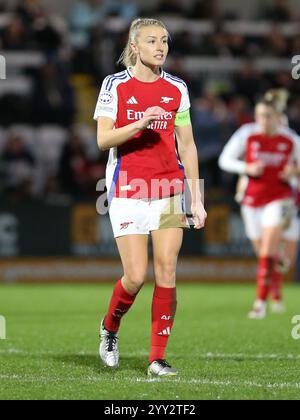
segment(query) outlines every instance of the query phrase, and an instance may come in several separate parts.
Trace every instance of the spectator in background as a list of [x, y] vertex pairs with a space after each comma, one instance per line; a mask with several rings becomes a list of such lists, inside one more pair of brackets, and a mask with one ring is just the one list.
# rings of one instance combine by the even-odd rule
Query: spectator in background
[[299, 55], [300, 49], [300, 35], [299, 35], [292, 40], [292, 44], [290, 54], [291, 57], [297, 55]]
[[183, 2], [179, 0], [160, 0], [154, 13], [166, 15], [177, 15], [182, 17], [183, 16], [185, 11], [184, 8]]
[[177, 33], [176, 33], [172, 39], [171, 45], [172, 51], [176, 52], [176, 56], [178, 56], [195, 55], [201, 44], [199, 41], [198, 37], [196, 36], [187, 29], [184, 30]]
[[0, 159], [2, 169], [4, 184], [4, 192], [10, 196], [19, 199], [28, 197], [32, 195], [32, 188], [35, 165], [35, 160], [32, 154], [26, 145], [22, 137], [18, 135], [11, 135], [8, 139]]
[[222, 56], [230, 56], [231, 54], [229, 46], [229, 35], [226, 33], [222, 31], [218, 31], [207, 37], [206, 38], [202, 45], [202, 54], [204, 55], [221, 57]]
[[21, 19], [15, 16], [4, 30], [2, 34], [2, 50], [15, 50], [19, 51], [26, 50], [30, 45], [27, 31]]
[[300, 85], [299, 81], [293, 79], [291, 76], [290, 72], [280, 71], [281, 72], [276, 72], [273, 78], [272, 83], [276, 88], [283, 88], [297, 96], [298, 95], [300, 95]]
[[239, 128], [244, 125], [253, 122], [253, 112], [251, 108], [251, 106], [247, 98], [240, 96], [235, 96], [237, 97], [233, 97], [229, 104], [228, 112], [229, 112], [234, 123], [234, 127]]
[[120, 17], [128, 21], [132, 21], [138, 15], [139, 11], [136, 2], [135, 2], [131, 0], [106, 0], [107, 14], [110, 16], [115, 16]]
[[89, 158], [84, 144], [80, 136], [75, 133], [71, 133], [70, 137], [63, 150], [59, 164], [58, 179], [64, 193], [72, 196], [78, 199], [83, 199], [95, 197], [96, 193], [95, 187], [97, 182], [98, 181], [105, 176], [105, 165], [101, 159], [99, 162], [94, 162]]
[[220, 14], [218, 0], [194, 0], [191, 6], [188, 11], [187, 16], [188, 18], [192, 19], [207, 20], [211, 20], [216, 21], [220, 19]]
[[288, 115], [291, 128], [295, 130], [296, 130], [297, 133], [300, 134], [300, 100], [298, 97], [292, 101], [290, 107]]
[[82, 50], [89, 46], [91, 32], [94, 27], [104, 21], [106, 17], [108, 12], [107, 7], [105, 0], [77, 0], [71, 12], [69, 21], [70, 25], [72, 42], [73, 46], [77, 49]]
[[20, 0], [18, 5], [16, 9], [16, 13], [28, 27], [32, 27], [36, 22], [39, 18], [44, 17], [46, 16], [45, 12], [41, 4], [40, 0]]
[[50, 22], [47, 18], [39, 18], [35, 24], [33, 29], [33, 33], [35, 44], [39, 50], [48, 53], [56, 53], [61, 46], [63, 41], [61, 35]]
[[239, 58], [244, 57], [248, 55], [247, 46], [246, 40], [245, 37], [237, 33], [233, 33], [235, 34], [232, 34], [228, 37], [230, 53], [232, 57]]
[[201, 170], [207, 186], [211, 187], [219, 184], [220, 172], [215, 170], [218, 160], [220, 154], [228, 136], [230, 135], [233, 124], [225, 102], [212, 93], [205, 93], [195, 100], [193, 108], [193, 125], [195, 133], [195, 138], [197, 146], [201, 153], [200, 157], [201, 161]]
[[80, 137], [71, 133], [69, 140], [65, 145], [63, 149], [61, 158], [59, 164], [58, 178], [61, 185], [64, 193], [77, 197], [77, 198], [82, 196], [84, 188], [84, 181], [86, 174], [86, 170], [88, 163], [88, 158], [82, 141]]
[[94, 44], [93, 34], [95, 31], [97, 26], [101, 26], [107, 17], [108, 11], [106, 0], [77, 0], [71, 12], [69, 20], [71, 35], [71, 42], [73, 46], [73, 71], [76, 73], [92, 73], [94, 70], [94, 61], [93, 52]]
[[30, 45], [32, 49], [36, 49], [48, 53], [56, 52], [62, 44], [61, 36], [51, 23], [49, 17], [43, 8], [40, 0], [21, 0], [16, 9], [16, 14], [23, 24], [26, 31], [26, 35], [30, 40]]
[[273, 5], [265, 10], [262, 17], [267, 20], [270, 20], [276, 22], [283, 22], [281, 23], [293, 21], [292, 20], [292, 15], [293, 17], [292, 11], [289, 5], [289, 0], [273, 0]]
[[74, 93], [67, 76], [64, 70], [57, 64], [49, 62], [42, 67], [38, 76], [35, 80], [35, 83], [33, 99], [33, 116], [34, 122], [38, 124], [49, 123], [58, 124], [64, 126], [69, 126], [72, 124], [75, 113], [75, 102]]
[[262, 95], [269, 87], [269, 86], [263, 76], [254, 66], [251, 62], [248, 61], [243, 64], [242, 70], [238, 74], [234, 76], [233, 81], [234, 86], [233, 91], [235, 95], [242, 96], [246, 97], [253, 105], [258, 97]]
[[283, 34], [275, 27], [267, 37], [265, 40], [264, 44], [264, 53], [265, 57], [267, 55], [273, 57], [277, 57], [281, 58], [288, 57], [290, 56], [289, 45], [287, 38], [285, 38]]

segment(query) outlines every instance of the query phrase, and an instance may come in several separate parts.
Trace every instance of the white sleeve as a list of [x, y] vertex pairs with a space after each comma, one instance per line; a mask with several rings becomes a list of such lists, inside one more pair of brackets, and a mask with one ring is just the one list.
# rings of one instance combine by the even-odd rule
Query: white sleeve
[[117, 117], [118, 109], [118, 99], [116, 85], [109, 82], [111, 78], [109, 75], [104, 81], [100, 92], [95, 111], [94, 118], [96, 121], [100, 117], [108, 117], [116, 121]]
[[189, 94], [188, 89], [186, 85], [182, 85], [182, 88], [180, 89], [182, 94], [180, 106], [178, 110], [178, 113], [181, 113], [187, 111], [191, 108], [191, 104]]
[[247, 164], [244, 159], [246, 152], [246, 146], [248, 137], [244, 126], [233, 135], [225, 147], [219, 159], [219, 165], [221, 169], [227, 172], [232, 173], [240, 174], [241, 175], [246, 174]]

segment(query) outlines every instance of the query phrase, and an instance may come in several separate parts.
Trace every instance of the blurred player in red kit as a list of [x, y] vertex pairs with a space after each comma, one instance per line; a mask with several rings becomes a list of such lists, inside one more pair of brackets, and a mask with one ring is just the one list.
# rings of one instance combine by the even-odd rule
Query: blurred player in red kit
[[268, 297], [272, 294], [274, 302], [273, 307], [274, 313], [284, 310], [281, 292], [282, 274], [279, 267], [282, 258], [280, 254], [282, 241], [284, 241], [290, 255], [295, 253], [296, 244], [299, 238], [299, 223], [296, 215], [294, 190], [292, 183], [300, 174], [300, 145], [299, 138], [296, 133], [288, 128], [282, 119], [287, 105], [288, 95], [282, 90], [275, 90], [266, 95], [256, 106], [255, 115], [256, 123], [243, 125], [232, 137], [221, 155], [219, 163], [222, 170], [244, 176], [242, 191], [239, 191], [239, 199], [242, 205], [242, 214], [244, 221], [247, 235], [252, 242], [259, 261], [257, 277], [257, 297], [253, 309], [249, 314], [249, 319], [262, 319], [266, 317]]
[[110, 151], [106, 177], [110, 218], [124, 270], [124, 275], [118, 282], [114, 290], [107, 313], [101, 325], [100, 356], [105, 366], [115, 368], [119, 366], [118, 334], [122, 317], [129, 311], [146, 279], [148, 267], [148, 238], [151, 233], [154, 254], [155, 288], [152, 305], [152, 335], [148, 374], [156, 376], [174, 376], [178, 372], [165, 361], [165, 352], [174, 321], [177, 303], [176, 292], [176, 266], [183, 238], [183, 230], [190, 227], [185, 214], [184, 189], [184, 177], [188, 179], [192, 197], [192, 212], [195, 229], [203, 229], [207, 215], [202, 204], [199, 182], [198, 156], [194, 140], [190, 116], [190, 101], [187, 87], [184, 81], [167, 73], [162, 69], [168, 54], [169, 33], [162, 22], [152, 19], [137, 19], [131, 25], [128, 42], [120, 61], [127, 68], [122, 72], [109, 76], [103, 82], [94, 117], [98, 122], [98, 144], [101, 149]]

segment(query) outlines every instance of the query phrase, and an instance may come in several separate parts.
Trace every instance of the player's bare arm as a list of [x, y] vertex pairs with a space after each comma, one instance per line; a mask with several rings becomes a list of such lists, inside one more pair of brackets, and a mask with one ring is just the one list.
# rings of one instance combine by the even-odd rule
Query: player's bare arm
[[198, 154], [194, 139], [192, 125], [188, 125], [175, 127], [178, 144], [178, 149], [180, 158], [185, 168], [185, 170], [192, 196], [192, 212], [196, 229], [200, 229], [204, 227], [207, 214], [203, 206], [199, 182]]

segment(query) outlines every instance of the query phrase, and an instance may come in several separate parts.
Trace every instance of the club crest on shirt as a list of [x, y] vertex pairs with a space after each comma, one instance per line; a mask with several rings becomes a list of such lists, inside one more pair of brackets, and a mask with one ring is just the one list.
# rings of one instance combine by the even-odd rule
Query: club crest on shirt
[[257, 150], [261, 148], [261, 146], [259, 142], [253, 142], [251, 145], [254, 150]]
[[170, 102], [174, 100], [174, 98], [164, 97], [160, 98], [162, 99], [161, 103], [169, 104]]
[[104, 105], [108, 105], [112, 103], [114, 99], [114, 98], [111, 92], [107, 91], [103, 92], [100, 96], [100, 103]]
[[286, 144], [282, 143], [278, 145], [278, 150], [282, 152], [284, 152], [288, 150], [289, 148], [290, 147]]

